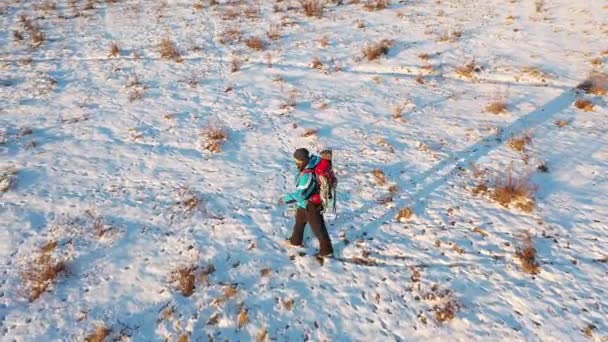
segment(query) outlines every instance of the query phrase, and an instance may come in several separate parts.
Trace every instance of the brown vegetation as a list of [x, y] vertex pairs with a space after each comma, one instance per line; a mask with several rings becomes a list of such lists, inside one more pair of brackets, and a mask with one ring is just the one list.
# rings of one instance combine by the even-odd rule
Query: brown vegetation
[[161, 55], [162, 58], [167, 59], [172, 59], [176, 61], [180, 61], [181, 60], [181, 56], [174, 42], [169, 38], [164, 38], [159, 44], [159, 51]]
[[507, 208], [514, 206], [526, 212], [530, 212], [534, 209], [535, 203], [535, 194], [537, 189], [531, 183], [527, 177], [515, 177], [510, 167], [505, 177], [496, 181], [495, 183], [495, 187], [491, 194], [491, 198], [503, 206]]
[[116, 44], [118, 43], [113, 42], [110, 46], [110, 52], [109, 56], [113, 57], [117, 57], [120, 56], [121, 52], [119, 46]]
[[608, 94], [608, 75], [601, 73], [592, 73], [587, 79], [577, 86], [577, 89], [581, 90], [587, 93], [599, 96], [604, 96]]
[[15, 187], [17, 183], [17, 169], [10, 167], [9, 168], [1, 169], [0, 172], [0, 193], [6, 192], [11, 189]]
[[479, 67], [477, 66], [476, 65], [475, 60], [472, 61], [464, 65], [459, 67], [456, 69], [456, 73], [461, 76], [467, 78], [473, 78], [474, 74], [475, 73], [479, 71]]
[[240, 328], [244, 327], [246, 325], [250, 322], [248, 314], [248, 310], [246, 308], [242, 308], [238, 316], [238, 321], [237, 319], [238, 327]]
[[433, 308], [436, 320], [440, 323], [443, 323], [452, 320], [455, 316], [455, 315], [458, 310], [458, 306], [455, 300], [448, 298], [442, 304], [437, 305]]
[[218, 127], [210, 126], [202, 131], [202, 145], [204, 149], [214, 153], [218, 153], [222, 152], [222, 145], [227, 141], [228, 137], [228, 133], [226, 129]]
[[517, 138], [513, 138], [509, 140], [508, 145], [514, 150], [519, 152], [523, 152], [524, 151], [526, 147], [531, 141], [532, 140], [530, 135], [527, 134]]
[[594, 58], [590, 60], [590, 63], [594, 66], [599, 66], [603, 64], [604, 62], [602, 58], [598, 57], [596, 58]]
[[527, 273], [534, 275], [540, 273], [540, 268], [538, 263], [536, 260], [536, 249], [534, 245], [532, 238], [529, 233], [526, 233], [523, 239], [523, 242], [516, 252], [516, 256], [520, 261], [523, 270]]
[[322, 17], [324, 10], [324, 5], [322, 1], [320, 0], [302, 0], [301, 2], [305, 15], [309, 17], [315, 17], [319, 18]]
[[242, 33], [240, 30], [236, 29], [228, 29], [219, 34], [219, 38], [218, 39], [219, 43], [224, 44], [233, 44], [240, 41], [242, 37]]
[[251, 37], [245, 40], [245, 44], [250, 48], [257, 51], [261, 51], [265, 49], [266, 43], [261, 39], [257, 37]]
[[195, 274], [197, 267], [195, 266], [189, 266], [185, 267], [181, 267], [174, 271], [171, 278], [172, 282], [177, 283], [178, 288], [185, 297], [188, 297], [192, 295], [196, 287], [195, 282], [196, 279]]
[[400, 210], [396, 216], [396, 218], [395, 219], [402, 222], [411, 218], [413, 214], [413, 210], [411, 208], [407, 207]]
[[455, 31], [445, 31], [441, 33], [440, 34], [438, 38], [439, 43], [440, 42], [448, 42], [452, 43], [455, 42], [462, 37], [462, 32], [457, 30]]
[[317, 130], [315, 129], [307, 129], [302, 135], [302, 137], [311, 137], [316, 135], [317, 134]]
[[594, 105], [592, 101], [584, 99], [580, 99], [575, 102], [575, 107], [584, 111], [587, 112], [593, 111], [594, 107]]
[[242, 63], [240, 59], [236, 57], [233, 57], [230, 63], [230, 71], [233, 73], [239, 71], [241, 67]]
[[56, 281], [60, 274], [66, 270], [66, 261], [53, 255], [53, 253], [57, 246], [57, 241], [51, 241], [41, 247], [38, 255], [27, 265], [25, 270], [23, 270], [21, 275], [25, 285], [27, 293], [26, 294], [30, 302], [32, 302], [37, 299]]
[[370, 44], [363, 48], [362, 51], [363, 56], [369, 61], [375, 60], [382, 56], [387, 55], [391, 47], [395, 43], [389, 40], [385, 39], [377, 43]]
[[318, 70], [322, 70], [323, 66], [323, 64], [321, 60], [317, 57], [314, 57], [311, 63], [311, 67]]
[[374, 169], [372, 172], [372, 173], [379, 185], [384, 185], [388, 182], [387, 181], [386, 177], [383, 171], [379, 169]]
[[99, 325], [94, 332], [86, 336], [85, 339], [86, 342], [104, 342], [111, 332], [111, 329], [107, 328], [103, 325]]
[[278, 25], [271, 25], [268, 31], [267, 32], [267, 37], [271, 40], [277, 40], [281, 38], [280, 30], [280, 26]]
[[388, 0], [367, 0], [364, 5], [364, 8], [368, 10], [369, 11], [381, 10], [386, 8], [390, 5], [390, 1]]
[[291, 110], [295, 108], [297, 104], [296, 97], [295, 93], [291, 93], [287, 99], [280, 107], [282, 109], [287, 110]]
[[503, 113], [507, 111], [507, 106], [506, 102], [499, 100], [497, 100], [492, 102], [485, 107], [486, 111], [491, 113], [494, 114], [499, 114]]

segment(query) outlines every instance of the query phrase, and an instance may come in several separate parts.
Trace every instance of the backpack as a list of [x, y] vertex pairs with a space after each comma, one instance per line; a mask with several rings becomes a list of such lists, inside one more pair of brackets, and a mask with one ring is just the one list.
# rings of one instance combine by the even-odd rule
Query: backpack
[[332, 159], [332, 150], [325, 150], [320, 153], [321, 157], [321, 161], [312, 169], [305, 170], [304, 173], [314, 174], [318, 189], [318, 193], [313, 194], [309, 200], [315, 204], [322, 204], [324, 209], [332, 211], [334, 214], [336, 211], [336, 198], [337, 178], [333, 170]]

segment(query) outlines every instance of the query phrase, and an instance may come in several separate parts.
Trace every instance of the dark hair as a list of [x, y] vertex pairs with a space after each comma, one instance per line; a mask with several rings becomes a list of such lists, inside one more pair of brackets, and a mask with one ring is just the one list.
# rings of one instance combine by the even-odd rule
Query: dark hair
[[296, 149], [293, 155], [293, 157], [297, 160], [305, 161], [309, 160], [309, 152], [307, 149], [303, 148], [300, 148]]

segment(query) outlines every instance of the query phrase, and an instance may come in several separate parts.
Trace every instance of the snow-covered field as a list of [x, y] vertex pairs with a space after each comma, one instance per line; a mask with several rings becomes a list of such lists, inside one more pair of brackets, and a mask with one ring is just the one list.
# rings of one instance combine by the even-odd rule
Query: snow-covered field
[[[0, 166], [2, 173], [0, 200], [0, 341], [81, 341], [96, 332], [110, 340], [155, 341], [265, 341], [450, 341], [454, 340], [607, 341], [608, 332], [608, 100], [602, 93], [608, 71], [608, 2], [601, 0], [394, 1], [386, 8], [366, 8], [367, 1], [328, 2], [320, 17], [307, 17], [299, 1], [218, 2], [187, 0], [41, 1], [16, 0], [0, 2]], [[339, 183], [338, 214], [327, 218], [337, 258], [320, 264], [313, 256], [317, 242], [309, 231], [305, 250], [286, 249], [281, 242], [290, 234], [293, 210], [276, 205], [281, 194], [294, 189], [292, 150], [333, 148]], [[535, 188], [531, 212], [496, 202], [495, 187], [510, 174], [515, 178], [529, 177], [528, 187]], [[211, 127], [228, 135], [219, 153], [210, 152], [206, 134]], [[371, 61], [363, 56], [362, 48], [383, 42], [385, 55]], [[174, 278], [181, 267], [184, 281], [195, 280], [193, 294], [185, 296]], [[518, 256], [527, 243], [536, 253], [527, 273]], [[180, 57], [162, 58], [159, 45], [165, 39], [174, 44]], [[594, 93], [575, 89], [594, 72]], [[493, 115], [487, 108], [493, 102], [506, 105], [506, 111]], [[411, 218], [395, 219], [403, 208], [411, 209]], [[577, 108], [577, 100], [590, 100], [585, 110]]]

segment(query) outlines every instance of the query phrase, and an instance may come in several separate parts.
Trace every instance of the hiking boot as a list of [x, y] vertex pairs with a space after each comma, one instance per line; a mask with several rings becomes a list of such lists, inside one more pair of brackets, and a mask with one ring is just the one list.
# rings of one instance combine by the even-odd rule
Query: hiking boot
[[319, 252], [315, 254], [315, 257], [320, 258], [333, 258], [333, 251], [329, 251], [331, 252], [325, 252], [323, 253]]
[[290, 239], [285, 239], [281, 242], [281, 246], [282, 245], [286, 247], [295, 248], [302, 248], [304, 247], [303, 244], [297, 245], [292, 244]]

